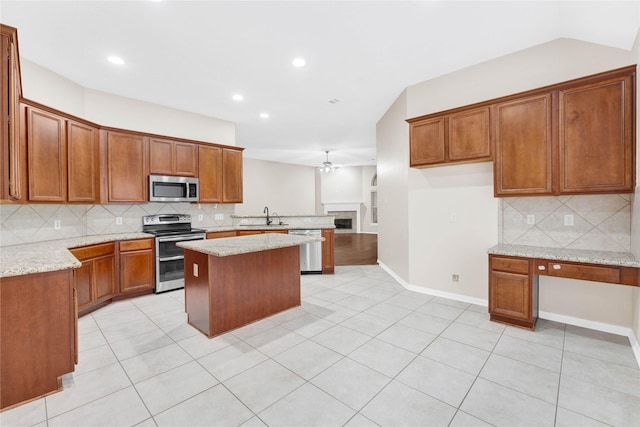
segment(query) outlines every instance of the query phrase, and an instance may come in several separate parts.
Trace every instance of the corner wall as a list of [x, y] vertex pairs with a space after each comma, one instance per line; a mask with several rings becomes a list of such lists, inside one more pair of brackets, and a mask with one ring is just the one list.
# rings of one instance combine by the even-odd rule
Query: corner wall
[[[637, 75], [636, 87], [637, 91], [636, 96], [637, 101], [636, 104], [636, 188], [631, 200], [631, 250], [634, 254], [636, 259], [640, 259], [640, 185], [637, 180], [640, 180], [640, 149], [638, 145], [640, 142], [640, 109], [637, 102], [640, 101], [640, 84], [638, 84], [638, 77]], [[634, 349], [637, 360], [640, 360], [640, 287], [635, 287], [633, 291], [631, 300], [632, 304], [632, 328], [635, 338]], [[640, 31], [639, 31], [632, 49], [634, 55], [637, 63], [640, 63]]]

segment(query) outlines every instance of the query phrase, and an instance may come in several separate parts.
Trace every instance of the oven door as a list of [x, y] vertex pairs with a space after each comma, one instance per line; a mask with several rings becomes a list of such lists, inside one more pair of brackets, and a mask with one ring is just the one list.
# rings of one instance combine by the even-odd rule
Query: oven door
[[156, 280], [155, 293], [184, 288], [184, 250], [175, 244], [179, 242], [194, 240], [205, 240], [205, 234], [191, 234], [185, 235], [158, 237], [156, 239]]

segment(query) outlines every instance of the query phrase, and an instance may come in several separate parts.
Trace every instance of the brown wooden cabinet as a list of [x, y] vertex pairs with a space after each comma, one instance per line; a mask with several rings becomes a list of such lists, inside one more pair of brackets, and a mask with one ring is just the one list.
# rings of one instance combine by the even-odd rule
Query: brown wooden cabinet
[[553, 191], [552, 186], [552, 156], [553, 150], [552, 133], [552, 97], [551, 93], [547, 93], [499, 103], [494, 106], [494, 123], [495, 151], [494, 174], [494, 194], [498, 196], [519, 195], [551, 195]]
[[218, 232], [207, 232], [206, 235], [206, 239], [213, 239], [220, 238], [235, 237], [237, 236], [236, 231], [220, 231]]
[[635, 73], [602, 80], [559, 91], [559, 164], [558, 193], [563, 194], [633, 192], [635, 185], [634, 175], [635, 103]]
[[175, 141], [155, 138], [151, 138], [149, 142], [149, 160], [150, 164], [149, 171], [152, 174], [184, 176], [194, 177], [198, 176], [198, 145], [193, 143]]
[[123, 241], [118, 242], [119, 264], [119, 293], [129, 293], [149, 290], [153, 290], [155, 285], [154, 278], [154, 238], [142, 239]]
[[479, 108], [463, 108], [445, 113], [440, 113], [408, 120], [410, 124], [410, 167], [423, 167], [454, 163], [462, 163], [488, 161], [492, 159], [490, 135], [490, 109], [487, 105]]
[[222, 148], [211, 145], [201, 144], [198, 148], [199, 176], [200, 192], [200, 202], [205, 203], [222, 203], [222, 196], [223, 192], [222, 185], [223, 180], [222, 155]]
[[0, 409], [2, 409], [52, 393], [60, 389], [62, 376], [74, 370], [75, 336], [75, 311], [73, 296], [72, 269], [51, 272], [2, 278], [0, 306], [0, 392]]
[[3, 101], [0, 105], [0, 160], [2, 167], [0, 167], [0, 200], [22, 200], [21, 165], [21, 149], [19, 141], [20, 137], [19, 100], [22, 94], [21, 85], [20, 67], [18, 51], [17, 31], [15, 28], [0, 24], [0, 47], [1, 51], [0, 76], [0, 97]]
[[148, 139], [143, 135], [131, 132], [103, 131], [102, 149], [106, 155], [107, 185], [107, 202], [118, 202], [141, 203], [147, 202], [148, 186], [147, 151]]
[[533, 262], [526, 258], [489, 255], [489, 311], [491, 320], [515, 325], [531, 329], [535, 328], [538, 312], [538, 279], [533, 273]]
[[99, 129], [93, 126], [72, 120], [67, 120], [67, 202], [88, 203], [99, 203], [100, 199], [100, 180], [99, 157]]
[[243, 171], [242, 150], [238, 149], [222, 148], [222, 161], [223, 177], [222, 188], [223, 186], [222, 199], [223, 203], [243, 203]]
[[333, 274], [335, 269], [335, 259], [334, 255], [335, 249], [335, 231], [332, 229], [322, 229], [322, 237], [325, 239], [322, 243], [322, 270], [323, 274]]
[[116, 291], [115, 248], [115, 243], [106, 243], [71, 249], [71, 253], [82, 263], [82, 266], [74, 271], [74, 283], [77, 293], [78, 310], [80, 315], [84, 314], [101, 306], [101, 303], [113, 297]]

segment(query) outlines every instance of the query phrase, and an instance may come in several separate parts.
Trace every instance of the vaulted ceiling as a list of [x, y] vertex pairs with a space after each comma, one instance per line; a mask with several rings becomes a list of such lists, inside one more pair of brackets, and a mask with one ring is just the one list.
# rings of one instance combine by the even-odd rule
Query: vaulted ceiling
[[[316, 166], [325, 160], [324, 150], [331, 150], [331, 161], [345, 165], [375, 164], [375, 124], [405, 87], [478, 63], [559, 38], [573, 38], [627, 50], [631, 48], [640, 27], [640, 1], [525, 1], [495, 2], [473, 1], [41, 1], [0, 1], [0, 22], [19, 29], [21, 56], [88, 88], [236, 122], [236, 144], [247, 148], [245, 157]], [[107, 62], [108, 55], [119, 55], [126, 63], [119, 67]], [[305, 67], [295, 68], [291, 61], [299, 56], [306, 60]], [[232, 100], [233, 94], [243, 94], [243, 101]]]

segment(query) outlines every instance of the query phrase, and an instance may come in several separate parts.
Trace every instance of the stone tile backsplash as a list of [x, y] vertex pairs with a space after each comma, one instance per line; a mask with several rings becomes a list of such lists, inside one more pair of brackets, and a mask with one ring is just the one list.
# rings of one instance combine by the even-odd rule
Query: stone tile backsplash
[[[631, 243], [631, 196], [624, 194], [596, 195], [574, 196], [502, 198], [499, 220], [499, 242], [507, 244], [512, 244], [575, 249], [600, 250], [623, 252], [629, 252]], [[565, 225], [565, 215], [573, 215], [573, 225]], [[527, 215], [534, 215], [536, 224], [527, 224]]]
[[[219, 226], [229, 226], [233, 223], [231, 216], [234, 212], [234, 205], [220, 204], [160, 203], [150, 203], [138, 205], [64, 205], [54, 204], [0, 205], [0, 246], [4, 246], [88, 235], [135, 232], [142, 231], [142, 216], [160, 213], [186, 213], [192, 215], [192, 223], [194, 227], [203, 228]], [[215, 220], [215, 214], [223, 214], [225, 219]], [[116, 224], [116, 217], [122, 217], [122, 225]], [[54, 227], [56, 219], [60, 221], [60, 230]], [[202, 214], [202, 221], [198, 219]]]

